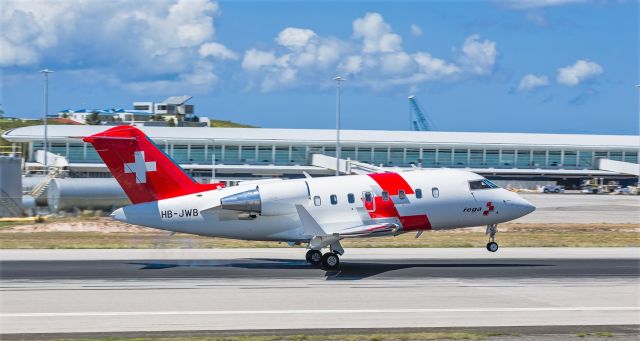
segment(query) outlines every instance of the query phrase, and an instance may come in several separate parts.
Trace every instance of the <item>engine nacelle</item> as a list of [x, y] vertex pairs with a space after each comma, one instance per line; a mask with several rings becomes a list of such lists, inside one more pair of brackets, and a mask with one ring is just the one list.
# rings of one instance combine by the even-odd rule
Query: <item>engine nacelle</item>
[[221, 208], [229, 210], [257, 213], [264, 216], [270, 216], [292, 214], [296, 213], [295, 205], [300, 204], [308, 200], [309, 194], [308, 188], [305, 181], [285, 181], [281, 182], [267, 183], [256, 186], [256, 189], [249, 190], [225, 197], [221, 199]]

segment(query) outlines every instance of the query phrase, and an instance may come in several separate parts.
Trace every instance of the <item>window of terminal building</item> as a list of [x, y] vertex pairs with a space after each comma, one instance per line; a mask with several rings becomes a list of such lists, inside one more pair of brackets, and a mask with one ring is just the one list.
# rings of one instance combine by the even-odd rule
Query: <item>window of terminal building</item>
[[562, 164], [566, 167], [576, 167], [577, 165], [577, 151], [564, 151], [563, 160]]
[[[215, 157], [215, 162], [218, 163], [224, 163], [223, 156], [223, 147], [218, 145], [210, 147], [209, 150], [209, 154], [208, 152], [207, 162], [211, 164], [212, 158], [213, 157]], [[237, 150], [236, 153], [237, 155]]]
[[423, 166], [428, 167], [432, 167], [436, 166], [436, 150], [434, 149], [423, 149]]
[[366, 148], [358, 147], [357, 152], [357, 160], [361, 162], [367, 163], [371, 163], [372, 159], [371, 156], [372, 151], [371, 148]]
[[262, 163], [273, 163], [273, 147], [271, 146], [259, 146], [258, 149], [257, 162]]
[[85, 160], [85, 162], [91, 163], [98, 162], [102, 162], [102, 160], [98, 153], [95, 150], [91, 144], [87, 144]]
[[546, 151], [533, 151], [532, 160], [532, 166], [537, 167], [545, 167], [546, 165]]
[[352, 193], [348, 193], [347, 197], [348, 199], [348, 203], [352, 204], [355, 203], [355, 195]]
[[62, 156], [66, 156], [67, 149], [66, 147], [66, 143], [50, 143], [50, 146], [48, 150], [51, 153]]
[[84, 145], [81, 143], [69, 143], [69, 149], [67, 157], [69, 162], [83, 162], [84, 160]]
[[134, 105], [134, 110], [146, 110], [144, 111], [150, 110], [150, 109], [149, 105]]
[[561, 151], [549, 151], [548, 153], [547, 166], [552, 167], [558, 167], [562, 166], [561, 157]]
[[637, 152], [629, 151], [624, 153], [624, 160], [625, 162], [636, 163], [637, 165], [638, 161], [638, 154]]
[[304, 165], [308, 163], [307, 160], [307, 154], [306, 147], [302, 146], [292, 146], [291, 151], [291, 162], [298, 165]]
[[468, 162], [468, 149], [455, 149], [454, 152], [454, 157], [453, 166], [456, 167], [462, 167], [467, 166]]
[[324, 155], [335, 157], [336, 155], [336, 148], [334, 147], [324, 147]]
[[188, 145], [176, 144], [175, 143], [172, 147], [172, 157], [176, 162], [180, 163], [184, 163], [189, 162], [188, 153]]
[[190, 161], [194, 163], [199, 163], [201, 164], [206, 162], [205, 157], [205, 146], [203, 145], [191, 145], [190, 154]]
[[388, 148], [384, 147], [376, 147], [374, 148], [373, 157], [373, 164], [375, 165], [384, 164], [386, 165], [388, 161]]
[[226, 164], [235, 164], [239, 163], [239, 146], [228, 145], [224, 145], [224, 153], [223, 162]]
[[579, 151], [578, 164], [578, 166], [585, 169], [589, 169], [593, 167], [593, 152], [591, 151]]
[[619, 161], [623, 161], [622, 152], [620, 151], [613, 151], [609, 153], [609, 159]]
[[442, 166], [450, 166], [452, 162], [452, 153], [451, 149], [438, 149], [437, 159], [437, 163]]
[[484, 151], [481, 149], [471, 149], [470, 152], [469, 161], [469, 165], [472, 167], [478, 167], [483, 166]]
[[419, 149], [413, 149], [407, 148], [406, 151], [406, 159], [405, 164], [410, 164], [419, 165], [420, 152]]
[[531, 161], [531, 151], [529, 150], [517, 150], [516, 159], [516, 163], [517, 167], [521, 167], [524, 168], [532, 166]]
[[330, 196], [330, 201], [332, 205], [336, 205], [338, 202], [338, 200], [337, 195], [333, 194], [331, 195]]
[[499, 153], [500, 155], [499, 150], [487, 150], [486, 153], [485, 161], [485, 165], [489, 167], [496, 167], [500, 166]]
[[389, 164], [394, 165], [403, 165], [405, 164], [404, 157], [404, 149], [402, 148], [392, 148], [390, 149], [389, 158]]
[[274, 162], [277, 164], [288, 164], [290, 163], [289, 154], [289, 146], [276, 146], [275, 153], [275, 157]]
[[346, 160], [347, 159], [356, 160], [356, 154], [355, 147], [341, 147], [341, 152], [340, 156], [341, 158]]
[[508, 167], [513, 167], [515, 164], [515, 150], [502, 150], [501, 153], [501, 166]]
[[256, 154], [257, 150], [256, 146], [246, 145], [241, 145], [240, 160], [241, 163], [252, 163], [256, 161]]

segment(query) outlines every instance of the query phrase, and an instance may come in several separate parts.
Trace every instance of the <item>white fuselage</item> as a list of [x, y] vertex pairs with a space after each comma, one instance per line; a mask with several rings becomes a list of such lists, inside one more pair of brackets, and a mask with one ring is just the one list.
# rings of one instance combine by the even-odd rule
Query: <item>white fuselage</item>
[[[260, 240], [298, 242], [308, 241], [312, 237], [305, 232], [295, 206], [302, 205], [329, 234], [339, 231], [346, 226], [354, 226], [385, 222], [392, 222], [402, 226], [398, 232], [435, 229], [445, 229], [496, 224], [516, 219], [533, 211], [535, 207], [516, 194], [500, 188], [471, 189], [470, 182], [484, 179], [477, 174], [459, 170], [442, 169], [438, 170], [419, 170], [397, 173], [392, 176], [356, 175], [255, 182], [162, 200], [127, 206], [115, 211], [112, 215], [116, 220], [165, 230], [199, 235], [249, 240]], [[261, 212], [255, 212], [224, 209], [221, 204], [222, 199], [257, 189], [261, 198]]]

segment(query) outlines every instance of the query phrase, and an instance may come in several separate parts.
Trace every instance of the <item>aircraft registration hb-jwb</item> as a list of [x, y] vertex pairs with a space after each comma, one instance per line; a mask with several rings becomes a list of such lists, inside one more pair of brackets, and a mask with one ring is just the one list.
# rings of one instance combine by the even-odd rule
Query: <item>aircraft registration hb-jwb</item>
[[[279, 179], [244, 182], [237, 186], [225, 188], [222, 183], [200, 184], [195, 181], [141, 131], [133, 126], [119, 126], [85, 138], [84, 141], [92, 144], [133, 203], [112, 213], [112, 217], [123, 222], [171, 231], [198, 235], [246, 240], [277, 241], [307, 245], [306, 261], [330, 269], [339, 267], [339, 256], [345, 252], [339, 241], [346, 238], [393, 236], [408, 232], [416, 232], [416, 238], [424, 231], [486, 225], [489, 237], [488, 250], [494, 253], [499, 248], [495, 240], [497, 224], [521, 217], [535, 210], [534, 206], [514, 193], [501, 188], [481, 176], [467, 171], [447, 169], [394, 172], [283, 180]], [[330, 249], [323, 254], [322, 249]]]

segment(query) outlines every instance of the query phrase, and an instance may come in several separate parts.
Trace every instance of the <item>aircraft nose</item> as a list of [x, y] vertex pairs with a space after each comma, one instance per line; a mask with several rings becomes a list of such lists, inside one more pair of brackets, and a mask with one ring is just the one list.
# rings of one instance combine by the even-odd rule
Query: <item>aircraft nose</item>
[[522, 217], [536, 210], [536, 208], [533, 204], [526, 200], [518, 196], [517, 200], [513, 200], [512, 203], [513, 207], [517, 210], [518, 216]]
[[110, 216], [114, 219], [119, 221], [126, 222], [126, 216], [124, 212], [123, 208], [119, 208], [112, 212]]

